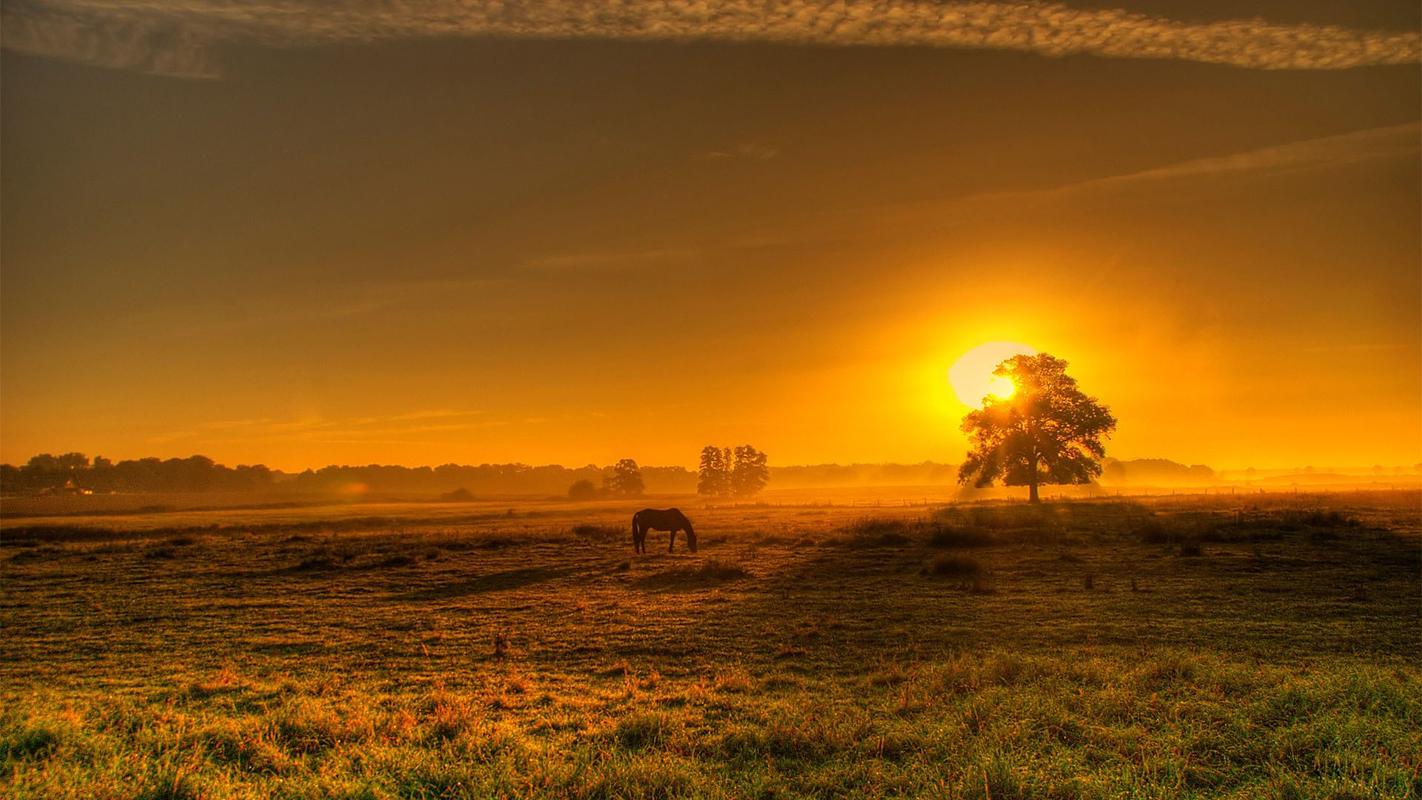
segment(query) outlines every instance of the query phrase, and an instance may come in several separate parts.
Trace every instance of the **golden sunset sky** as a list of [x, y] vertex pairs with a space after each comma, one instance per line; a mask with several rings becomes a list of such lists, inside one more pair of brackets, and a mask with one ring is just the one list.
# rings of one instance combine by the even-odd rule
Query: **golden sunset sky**
[[191, 455], [291, 469], [334, 463], [693, 463], [702, 444], [755, 443], [776, 463], [960, 461], [966, 448], [948, 367], [981, 342], [1012, 340], [1067, 359], [1084, 389], [1109, 404], [1121, 423], [1108, 452], [1225, 467], [1402, 464], [1422, 461], [1422, 118], [1418, 3], [1144, 0], [1063, 4], [629, 1], [615, 5], [344, 2], [332, 8], [275, 0], [256, 14], [215, 0], [20, 2], [4, 5], [0, 200], [0, 460], [72, 450], [118, 458]]

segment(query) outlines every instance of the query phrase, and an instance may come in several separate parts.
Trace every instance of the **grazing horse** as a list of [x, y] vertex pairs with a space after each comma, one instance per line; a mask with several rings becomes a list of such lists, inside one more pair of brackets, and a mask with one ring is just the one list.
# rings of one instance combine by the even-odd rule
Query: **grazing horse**
[[653, 530], [670, 531], [669, 552], [673, 552], [677, 531], [685, 531], [688, 546], [691, 552], [697, 552], [697, 540], [690, 520], [678, 509], [654, 509], [648, 508], [635, 513], [632, 520], [632, 529], [634, 548], [637, 553], [646, 553], [645, 543], [647, 532]]

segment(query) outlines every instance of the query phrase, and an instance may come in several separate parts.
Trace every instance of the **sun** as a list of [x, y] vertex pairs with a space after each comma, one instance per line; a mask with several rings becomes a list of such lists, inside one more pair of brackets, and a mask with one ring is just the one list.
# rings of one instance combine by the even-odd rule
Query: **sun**
[[1009, 378], [992, 375], [993, 371], [1002, 361], [1019, 354], [1034, 355], [1038, 352], [1033, 348], [1022, 343], [1006, 341], [995, 341], [979, 345], [969, 350], [957, 359], [948, 372], [949, 381], [959, 401], [970, 407], [979, 407], [990, 397], [997, 399], [1005, 399], [1012, 396], [1017, 387]]

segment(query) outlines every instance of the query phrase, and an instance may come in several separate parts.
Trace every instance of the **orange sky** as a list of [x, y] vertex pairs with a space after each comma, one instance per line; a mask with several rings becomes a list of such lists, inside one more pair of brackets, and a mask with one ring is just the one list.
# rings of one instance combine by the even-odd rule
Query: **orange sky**
[[[668, 42], [646, 41], [616, 26], [576, 31], [551, 16], [535, 38], [511, 37], [472, 17], [436, 39], [413, 23], [352, 17], [337, 35], [314, 23], [211, 18], [198, 0], [151, 25], [191, 25], [194, 50], [133, 53], [33, 33], [65, 20], [6, 8], [0, 223], [0, 460], [73, 449], [114, 458], [199, 454], [290, 469], [333, 463], [527, 462], [693, 464], [702, 444], [753, 442], [777, 463], [960, 460], [962, 407], [945, 378], [957, 355], [984, 341], [1015, 340], [1067, 359], [1084, 389], [1109, 404], [1120, 421], [1110, 454], [1239, 467], [1406, 464], [1422, 461], [1422, 138], [1416, 4], [1135, 2], [1122, 6], [1141, 35], [1118, 47], [1069, 55], [977, 46], [942, 21], [887, 42], [825, 41], [819, 32], [685, 25]], [[1404, 62], [1353, 64], [1353, 50], [1291, 49], [1261, 33], [1218, 56], [1198, 26], [1231, 17], [1261, 17], [1307, 38], [1316, 25], [1334, 25]], [[1087, 41], [1104, 5], [1085, 3], [1058, 34]], [[1144, 58], [1162, 35], [1177, 58]]]

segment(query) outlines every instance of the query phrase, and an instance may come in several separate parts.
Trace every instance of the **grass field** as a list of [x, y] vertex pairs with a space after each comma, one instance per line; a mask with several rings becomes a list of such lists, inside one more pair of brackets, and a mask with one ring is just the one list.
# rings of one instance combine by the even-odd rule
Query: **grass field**
[[836, 506], [701, 508], [690, 498], [676, 498], [697, 524], [701, 552], [665, 554], [665, 534], [652, 534], [653, 555], [631, 554], [628, 505], [547, 503], [495, 509], [218, 512], [8, 523], [0, 537], [0, 795], [14, 798], [361, 797], [779, 797], [1150, 798], [1154, 797], [1403, 798], [1422, 796], [1422, 498], [1415, 492], [1323, 496], [1282, 495], [871, 509]]

